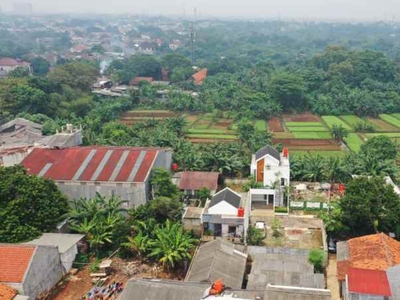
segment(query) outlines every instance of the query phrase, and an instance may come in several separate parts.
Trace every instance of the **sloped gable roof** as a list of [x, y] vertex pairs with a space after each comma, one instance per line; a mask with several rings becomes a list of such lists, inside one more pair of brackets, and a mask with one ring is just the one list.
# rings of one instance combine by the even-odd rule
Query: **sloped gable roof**
[[159, 152], [164, 150], [159, 148], [121, 147], [102, 147], [93, 146], [89, 147], [74, 147], [61, 149], [36, 148], [20, 163], [27, 169], [28, 173], [33, 174], [58, 181], [92, 181], [123, 182], [143, 182], [147, 179]]
[[280, 155], [278, 151], [274, 148], [268, 145], [258, 150], [255, 155], [256, 160], [258, 160], [263, 157], [267, 155], [269, 155], [276, 159], [276, 160], [280, 161]]
[[7, 285], [3, 284], [0, 283], [0, 299], [3, 300], [11, 300], [17, 295], [17, 291], [11, 287]]
[[182, 172], [180, 181], [179, 185], [179, 189], [184, 190], [199, 190], [204, 187], [212, 191], [217, 190], [219, 173], [217, 172], [210, 172], [190, 171]]
[[204, 68], [202, 69], [196, 73], [192, 75], [193, 80], [195, 85], [202, 85], [204, 80], [206, 79], [208, 70], [206, 69], [208, 68]]
[[20, 245], [4, 244], [0, 244], [0, 282], [18, 283], [22, 283], [25, 275], [28, 269], [30, 263], [35, 252], [36, 246], [28, 245]]
[[375, 295], [386, 296], [390, 297], [392, 295], [388, 279], [385, 271], [370, 270], [354, 268], [348, 268], [348, 290], [354, 293]]
[[221, 279], [227, 287], [234, 289], [239, 289], [241, 288], [247, 260], [247, 254], [236, 250], [234, 244], [217, 239], [211, 242], [208, 242], [200, 246], [193, 259], [192, 263], [185, 280], [189, 282], [212, 282], [218, 279]]
[[400, 264], [400, 243], [388, 236], [382, 233], [369, 235], [348, 240], [351, 267], [374, 270], [386, 270], [391, 267]]
[[228, 188], [225, 188], [214, 195], [209, 206], [210, 208], [218, 204], [219, 203], [224, 201], [237, 208], [241, 207], [240, 206], [241, 200], [241, 196], [235, 192]]

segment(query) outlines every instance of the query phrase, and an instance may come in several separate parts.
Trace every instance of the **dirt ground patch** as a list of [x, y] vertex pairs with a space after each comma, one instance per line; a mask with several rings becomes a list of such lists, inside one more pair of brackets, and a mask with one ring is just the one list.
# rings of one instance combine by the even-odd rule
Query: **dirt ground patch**
[[282, 235], [279, 237], [274, 237], [270, 228], [267, 228], [267, 234], [264, 244], [268, 247], [280, 247], [302, 249], [320, 249], [323, 247], [322, 238], [322, 233], [320, 229], [308, 229], [304, 228], [300, 229], [287, 229], [281, 230]]
[[336, 144], [333, 140], [326, 139], [314, 140], [308, 139], [310, 140], [304, 139], [273, 139], [273, 143], [275, 144], [280, 143], [292, 150], [320, 150], [333, 151], [337, 151], [341, 150], [340, 146]]
[[[160, 268], [153, 264], [149, 264], [141, 262], [138, 260], [123, 260], [119, 258], [113, 258], [112, 269], [112, 273], [100, 289], [114, 282], [121, 282], [124, 287], [129, 278], [137, 279], [144, 278], [154, 278], [167, 279], [184, 280], [184, 272], [182, 271], [171, 274], [165, 272]], [[57, 287], [57, 294], [50, 299], [54, 300], [78, 300], [82, 297], [94, 287], [94, 285], [90, 276], [90, 265], [86, 266], [75, 275], [68, 275], [64, 281]]]
[[275, 117], [268, 120], [268, 128], [270, 131], [277, 132], [284, 132], [284, 128], [282, 124], [280, 119], [277, 117]]
[[318, 122], [320, 121], [318, 117], [318, 116], [312, 114], [306, 113], [304, 114], [287, 114], [283, 115], [285, 122]]

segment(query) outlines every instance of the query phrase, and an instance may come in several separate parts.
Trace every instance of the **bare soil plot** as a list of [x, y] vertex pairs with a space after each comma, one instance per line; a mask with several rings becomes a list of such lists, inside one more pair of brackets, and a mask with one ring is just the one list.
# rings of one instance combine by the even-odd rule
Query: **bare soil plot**
[[336, 144], [333, 140], [325, 139], [306, 139], [302, 140], [298, 139], [273, 139], [274, 144], [275, 143], [280, 143], [284, 145], [286, 147], [293, 150], [318, 150], [335, 151], [339, 151], [341, 150], [340, 146]]
[[376, 126], [376, 131], [381, 132], [398, 132], [399, 130], [400, 129], [388, 123], [381, 119], [370, 118], [367, 120]]
[[318, 117], [318, 116], [309, 113], [306, 113], [302, 114], [284, 114], [283, 117], [286, 123], [287, 122], [318, 122], [320, 121]]
[[[183, 280], [184, 276], [182, 271], [170, 274], [165, 272], [161, 269], [149, 264], [135, 260], [123, 260], [119, 258], [113, 258], [112, 267], [113, 271], [108, 280], [104, 286], [108, 285], [114, 282], [122, 282], [124, 287], [129, 278], [137, 278], [135, 279], [146, 278], [175, 279]], [[90, 274], [90, 266], [85, 266], [85, 267], [75, 275], [69, 275], [63, 283], [62, 285], [58, 286], [57, 294], [50, 298], [53, 300], [76, 300], [80, 299], [94, 287]]]
[[280, 118], [276, 117], [275, 117], [268, 120], [268, 127], [270, 131], [277, 132], [284, 132], [284, 128], [281, 122]]

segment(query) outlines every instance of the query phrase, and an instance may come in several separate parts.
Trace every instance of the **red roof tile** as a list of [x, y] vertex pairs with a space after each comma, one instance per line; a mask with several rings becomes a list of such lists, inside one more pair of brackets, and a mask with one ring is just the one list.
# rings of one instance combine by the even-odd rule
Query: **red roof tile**
[[369, 235], [351, 239], [348, 242], [350, 258], [350, 267], [374, 270], [386, 270], [391, 267], [400, 264], [400, 243], [392, 238], [382, 233], [378, 234]]
[[33, 255], [35, 250], [35, 246], [15, 245], [4, 244], [0, 244], [0, 282], [22, 283], [25, 274], [28, 268]]
[[206, 79], [207, 75], [207, 68], [203, 68], [205, 69], [202, 69], [196, 73], [192, 75], [193, 80], [195, 85], [202, 85], [204, 80]]
[[142, 81], [145, 81], [149, 83], [153, 82], [155, 80], [151, 77], [136, 77], [131, 80], [130, 85], [140, 85], [138, 84]]
[[338, 261], [337, 264], [337, 276], [338, 280], [345, 280], [346, 275], [348, 271], [349, 265], [349, 261]]
[[349, 292], [363, 294], [386, 296], [390, 297], [392, 295], [389, 282], [385, 271], [368, 270], [364, 269], [352, 268], [348, 268], [348, 288]]
[[217, 190], [219, 173], [217, 172], [203, 172], [191, 171], [182, 172], [181, 179], [179, 185], [179, 189], [184, 190], [199, 190], [204, 187], [212, 191]]
[[74, 148], [58, 149], [36, 148], [20, 163], [27, 169], [28, 173], [42, 176], [57, 181], [106, 181], [129, 182], [143, 182], [147, 177], [156, 158], [160, 148], [120, 147], [72, 147]]
[[16, 59], [10, 58], [0, 58], [0, 66], [15, 66], [19, 65], [19, 63]]
[[11, 287], [0, 283], [0, 300], [11, 300], [17, 295], [17, 291]]

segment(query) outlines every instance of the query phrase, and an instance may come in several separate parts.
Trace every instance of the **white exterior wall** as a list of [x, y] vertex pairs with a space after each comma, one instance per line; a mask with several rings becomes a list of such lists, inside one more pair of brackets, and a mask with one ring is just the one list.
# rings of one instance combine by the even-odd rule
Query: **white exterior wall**
[[[269, 155], [266, 155], [258, 160], [264, 159], [264, 180], [263, 185], [271, 187], [278, 180], [280, 186], [280, 179], [283, 178], [285, 179], [285, 185], [290, 185], [290, 166], [289, 159], [282, 156], [280, 156], [280, 162], [275, 159]], [[257, 162], [255, 159], [255, 155], [253, 155], [251, 165], [251, 175], [256, 177], [257, 171]]]
[[224, 201], [221, 201], [221, 202], [208, 209], [208, 214], [228, 215], [234, 215], [236, 216], [238, 212], [238, 209], [230, 204]]

